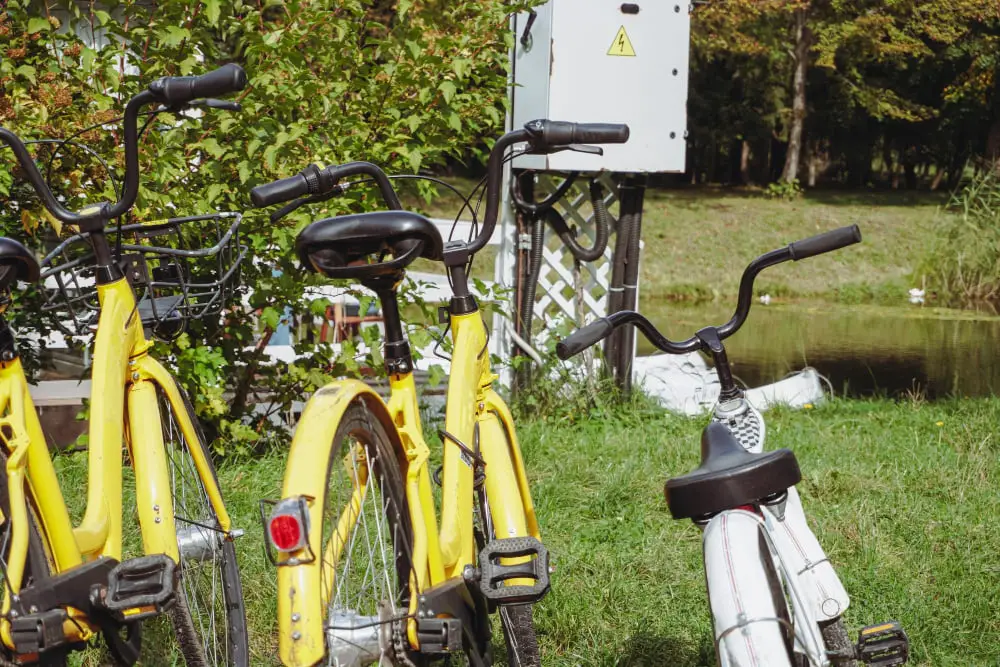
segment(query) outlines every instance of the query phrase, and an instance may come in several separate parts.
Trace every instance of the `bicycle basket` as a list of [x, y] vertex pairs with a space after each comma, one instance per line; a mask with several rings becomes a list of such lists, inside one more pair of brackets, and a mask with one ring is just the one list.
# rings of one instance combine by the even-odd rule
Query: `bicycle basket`
[[[139, 315], [145, 327], [160, 338], [171, 338], [183, 331], [189, 321], [217, 319], [234, 295], [239, 284], [239, 267], [248, 250], [240, 238], [241, 213], [218, 213], [106, 228], [106, 234], [114, 252], [120, 251], [119, 265], [136, 292]], [[64, 239], [42, 261], [42, 281], [45, 297], [42, 308], [66, 334], [86, 336], [96, 327], [99, 310], [95, 258], [86, 232]]]

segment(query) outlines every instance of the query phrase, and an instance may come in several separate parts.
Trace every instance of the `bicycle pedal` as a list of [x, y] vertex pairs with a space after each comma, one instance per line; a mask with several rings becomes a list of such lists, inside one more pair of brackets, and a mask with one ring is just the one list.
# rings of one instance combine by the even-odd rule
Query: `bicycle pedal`
[[867, 665], [885, 667], [904, 664], [908, 661], [909, 647], [908, 638], [900, 623], [893, 621], [888, 621], [884, 623], [865, 627], [859, 632], [858, 651], [858, 658]]
[[64, 631], [64, 622], [69, 619], [67, 612], [63, 609], [53, 609], [47, 611], [19, 616], [11, 619], [10, 624], [11, 637], [16, 653], [20, 656], [42, 655], [60, 647], [64, 647], [68, 643]]
[[[493, 540], [487, 544], [479, 554], [480, 588], [484, 596], [495, 603], [513, 605], [535, 603], [544, 597], [550, 589], [549, 572], [549, 553], [540, 541], [532, 537], [513, 537]], [[526, 562], [512, 564], [501, 564], [500, 559], [526, 558], [530, 558]], [[522, 584], [512, 585], [506, 583], [515, 579], [532, 579], [535, 584], [527, 585]]]
[[128, 560], [121, 563], [111, 571], [108, 577], [106, 594], [101, 605], [122, 621], [134, 621], [158, 615], [173, 606], [177, 571], [175, 561], [163, 554], [156, 554]]

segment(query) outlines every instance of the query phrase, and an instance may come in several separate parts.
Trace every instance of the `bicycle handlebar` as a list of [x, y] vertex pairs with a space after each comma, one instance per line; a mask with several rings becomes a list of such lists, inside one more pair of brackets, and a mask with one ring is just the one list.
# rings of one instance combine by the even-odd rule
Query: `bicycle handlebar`
[[180, 105], [198, 98], [219, 97], [229, 93], [241, 91], [247, 84], [247, 76], [243, 68], [236, 64], [231, 63], [199, 76], [162, 77], [149, 84], [148, 89], [153, 95], [155, 100], [169, 106]]
[[525, 129], [538, 135], [546, 146], [558, 146], [587, 143], [598, 144], [626, 143], [630, 134], [630, 128], [624, 124], [586, 123], [576, 123], [561, 121], [543, 120], [531, 121], [525, 125]]
[[[490, 239], [499, 216], [503, 167], [507, 150], [516, 143], [529, 142], [528, 153], [543, 153], [584, 142], [601, 143], [625, 143], [628, 139], [630, 130], [626, 124], [574, 123], [541, 119], [528, 122], [523, 128], [509, 132], [498, 139], [490, 152], [487, 164], [486, 193], [486, 209], [480, 234], [466, 246], [470, 255], [482, 249]], [[268, 206], [307, 195], [321, 195], [331, 191], [339, 180], [349, 175], [365, 174], [374, 178], [389, 208], [400, 210], [402, 206], [385, 173], [376, 165], [366, 162], [355, 162], [319, 170], [314, 164], [294, 176], [255, 187], [250, 194], [255, 207]], [[333, 179], [327, 186], [321, 182], [312, 169], [318, 170]]]
[[861, 234], [858, 225], [853, 225], [834, 230], [792, 243], [788, 247], [792, 260], [796, 261], [845, 247], [861, 241]]
[[294, 176], [257, 186], [251, 190], [251, 199], [255, 207], [263, 207], [292, 200], [307, 195], [322, 195], [332, 192], [342, 179], [356, 175], [367, 175], [375, 181], [383, 197], [390, 209], [401, 210], [402, 206], [397, 195], [384, 171], [372, 162], [358, 161], [322, 168], [313, 163]]
[[[199, 77], [165, 77], [158, 80], [127, 102], [123, 120], [126, 175], [121, 197], [114, 205], [104, 202], [86, 207], [78, 212], [69, 211], [57, 201], [20, 138], [10, 131], [0, 126], [0, 140], [12, 149], [29, 182], [51, 214], [63, 223], [77, 225], [84, 231], [95, 231], [103, 227], [104, 223], [127, 212], [135, 202], [138, 194], [139, 180], [137, 120], [141, 107], [156, 102], [166, 102], [169, 97], [171, 105], [178, 106], [197, 97], [208, 97], [242, 89], [246, 83], [246, 73], [237, 65], [231, 64]], [[186, 94], [192, 94], [192, 98], [185, 98]]]
[[[744, 271], [740, 283], [737, 307], [731, 319], [725, 324], [715, 328], [720, 340], [733, 335], [746, 321], [751, 305], [755, 278], [763, 269], [791, 260], [795, 261], [842, 248], [862, 241], [858, 225], [851, 225], [792, 243], [784, 248], [771, 251], [753, 260]], [[635, 324], [655, 347], [670, 354], [682, 354], [701, 349], [703, 345], [701, 340], [697, 335], [680, 342], [673, 341], [662, 335], [648, 319], [634, 311], [620, 311], [598, 320], [578, 330], [557, 344], [556, 351], [560, 359], [566, 360], [609, 336], [614, 329], [625, 324]]]

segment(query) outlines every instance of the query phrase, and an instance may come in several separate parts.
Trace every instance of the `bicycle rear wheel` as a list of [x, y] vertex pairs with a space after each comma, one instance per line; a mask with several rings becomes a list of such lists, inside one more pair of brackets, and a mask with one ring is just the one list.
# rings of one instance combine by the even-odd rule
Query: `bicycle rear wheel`
[[[510, 667], [539, 667], [541, 662], [536, 633], [533, 621], [533, 604], [522, 605], [500, 605], [498, 611], [507, 650], [507, 662]], [[488, 500], [484, 491], [480, 491], [480, 517], [485, 523], [485, 531], [488, 542], [497, 538]], [[496, 437], [502, 437], [507, 447], [506, 451], [512, 451], [511, 437], [499, 415], [493, 414], [494, 422], [488, 427], [498, 429]], [[497, 466], [513, 465], [508, 457], [502, 460], [492, 462], [489, 467], [495, 475]], [[509, 474], [513, 477], [513, 470]]]
[[249, 654], [245, 607], [234, 545], [220, 532], [219, 523], [191, 454], [193, 447], [201, 452], [209, 462], [212, 477], [217, 479], [202, 431], [189, 401], [183, 393], [184, 408], [196, 431], [197, 441], [189, 442], [181, 432], [168, 398], [161, 388], [157, 387], [164, 441], [171, 484], [179, 552], [180, 584], [177, 591], [176, 602], [170, 613], [181, 651], [188, 665], [232, 665], [236, 667], [249, 667]]
[[789, 667], [793, 666], [789, 616], [782, 585], [758, 520], [746, 511], [725, 511], [712, 518], [704, 529], [703, 544], [706, 581], [719, 662], [722, 667], [740, 667], [744, 665], [767, 665], [771, 667]]
[[412, 553], [412, 531], [401, 466], [395, 446], [376, 417], [370, 413], [363, 400], [358, 400], [346, 410], [336, 430], [327, 469], [326, 489], [323, 504], [321, 557], [322, 561], [321, 596], [324, 602], [324, 624], [327, 629], [327, 665], [407, 665], [415, 658], [410, 653], [406, 633]]

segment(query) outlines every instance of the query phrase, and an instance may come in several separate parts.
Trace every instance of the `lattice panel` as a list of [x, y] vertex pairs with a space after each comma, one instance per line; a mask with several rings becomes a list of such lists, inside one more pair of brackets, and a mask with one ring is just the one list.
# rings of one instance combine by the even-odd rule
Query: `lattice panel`
[[[547, 227], [534, 309], [535, 317], [545, 323], [567, 320], [581, 324], [605, 315], [615, 237], [614, 228], [602, 258], [594, 262], [576, 264], [572, 255], [551, 228]], [[577, 227], [577, 237], [583, 247], [592, 247], [596, 234], [594, 215], [588, 187], [590, 179], [581, 175], [570, 191], [556, 206], [569, 225]], [[613, 219], [617, 219], [617, 211], [611, 208], [617, 202], [617, 186], [610, 173], [604, 172], [599, 177], [605, 193], [604, 200]], [[557, 179], [542, 174], [536, 187], [539, 200], [554, 189]], [[542, 336], [547, 327], [535, 325], [536, 336]]]

